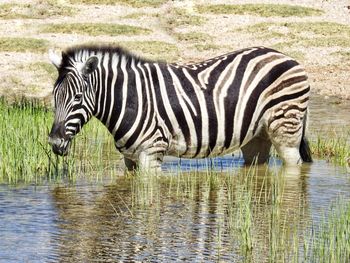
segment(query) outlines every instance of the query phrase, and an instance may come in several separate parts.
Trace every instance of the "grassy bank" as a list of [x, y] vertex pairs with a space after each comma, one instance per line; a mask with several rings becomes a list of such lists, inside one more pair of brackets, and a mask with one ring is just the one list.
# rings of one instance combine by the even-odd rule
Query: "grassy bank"
[[44, 180], [50, 180], [60, 178], [69, 177], [74, 179], [82, 174], [87, 175], [94, 172], [93, 176], [100, 175], [108, 170], [111, 164], [115, 168], [113, 161], [117, 158], [113, 143], [110, 139], [106, 129], [96, 121], [89, 123], [77, 137], [77, 143], [73, 143], [70, 156], [64, 157], [58, 157], [53, 154], [47, 141], [49, 132], [53, 121], [53, 112], [38, 102], [19, 101], [8, 104], [2, 99], [0, 102], [0, 114], [1, 118], [0, 129], [1, 144], [0, 149], [0, 181], [15, 184], [23, 182], [33, 183], [34, 182], [40, 183]]
[[329, 132], [325, 134], [316, 136], [310, 140], [310, 144], [312, 153], [315, 157], [320, 159], [324, 159], [337, 165], [344, 166], [348, 166], [350, 169], [350, 140], [349, 142], [350, 134], [350, 130], [345, 129], [341, 132]]

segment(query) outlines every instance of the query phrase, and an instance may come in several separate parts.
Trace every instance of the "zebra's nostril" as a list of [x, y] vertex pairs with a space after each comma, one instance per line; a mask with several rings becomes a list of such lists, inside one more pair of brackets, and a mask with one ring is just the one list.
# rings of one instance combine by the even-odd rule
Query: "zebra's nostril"
[[57, 145], [58, 147], [62, 142], [64, 140], [56, 137], [51, 137], [50, 135], [48, 140], [49, 144], [53, 146], [53, 145]]
[[67, 155], [70, 147], [70, 142], [69, 140], [65, 140], [62, 138], [55, 138], [49, 137], [49, 142], [52, 147], [53, 152], [58, 155], [63, 156]]

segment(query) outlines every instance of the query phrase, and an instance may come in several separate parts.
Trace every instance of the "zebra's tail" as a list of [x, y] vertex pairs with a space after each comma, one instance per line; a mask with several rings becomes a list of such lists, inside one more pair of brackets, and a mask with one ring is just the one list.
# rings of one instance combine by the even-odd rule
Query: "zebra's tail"
[[302, 137], [299, 149], [300, 155], [302, 159], [303, 162], [307, 162], [310, 163], [314, 160], [312, 160], [311, 151], [309, 145], [309, 143], [305, 135], [305, 132], [307, 124], [307, 119], [308, 111], [307, 111], [303, 122], [303, 126]]

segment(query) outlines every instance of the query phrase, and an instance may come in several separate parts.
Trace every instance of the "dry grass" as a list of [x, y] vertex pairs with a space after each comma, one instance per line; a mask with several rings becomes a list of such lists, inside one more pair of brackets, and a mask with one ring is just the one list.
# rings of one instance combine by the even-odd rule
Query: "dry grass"
[[42, 53], [47, 51], [49, 46], [49, 41], [41, 39], [31, 38], [6, 37], [2, 37], [1, 39], [0, 37], [0, 51], [13, 52], [25, 52]]
[[152, 59], [161, 60], [172, 61], [176, 61], [180, 57], [180, 53], [176, 45], [170, 43], [159, 41], [127, 41], [125, 42], [120, 42], [119, 44], [124, 47], [133, 52], [136, 54]]
[[172, 8], [171, 10], [162, 17], [161, 18], [166, 29], [171, 31], [173, 29], [177, 27], [181, 27], [198, 26], [203, 25], [207, 20], [207, 19], [201, 16], [190, 14], [186, 9], [178, 8]]
[[73, 4], [84, 4], [103, 5], [113, 5], [122, 4], [137, 8], [147, 7], [151, 7], [155, 8], [159, 7], [166, 2], [168, 1], [166, 0], [71, 0], [69, 1]]
[[290, 47], [294, 45], [309, 47], [332, 47], [336, 46], [341, 47], [350, 47], [350, 26], [331, 22], [305, 22], [283, 23], [271, 23], [265, 22], [256, 24], [255, 25], [242, 28], [239, 30], [256, 35], [260, 39], [275, 39], [280, 41], [282, 46], [283, 45]]
[[198, 5], [197, 9], [199, 13], [219, 14], [223, 14], [230, 15], [228, 14], [240, 15], [253, 15], [265, 17], [270, 17], [275, 16], [286, 17], [295, 16], [299, 17], [320, 15], [324, 13], [321, 10], [307, 7], [289, 5], [275, 4], [250, 4], [236, 5], [221, 4], [217, 5]]
[[34, 3], [30, 4], [24, 4], [8, 3], [0, 5], [0, 19], [39, 19], [58, 16], [69, 16], [74, 14], [76, 10], [72, 7], [66, 5], [64, 6], [56, 1], [48, 0], [44, 1], [40, 0]]
[[94, 36], [103, 35], [113, 36], [124, 35], [133, 35], [148, 34], [152, 32], [151, 30], [145, 28], [127, 25], [116, 24], [100, 23], [73, 23], [69, 24], [53, 24], [45, 25], [41, 30], [42, 33], [55, 33], [74, 34], [78, 34]]

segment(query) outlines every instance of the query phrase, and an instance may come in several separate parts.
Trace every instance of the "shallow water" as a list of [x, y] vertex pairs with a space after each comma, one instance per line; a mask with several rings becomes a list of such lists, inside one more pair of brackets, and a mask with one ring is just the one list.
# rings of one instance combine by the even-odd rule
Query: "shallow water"
[[[272, 231], [281, 239], [289, 239], [286, 228], [295, 229], [303, 235], [311, 225], [317, 226], [334, 201], [340, 196], [350, 199], [350, 177], [343, 168], [337, 167], [322, 160], [316, 160], [312, 165], [303, 165], [301, 175], [284, 177], [278, 188], [271, 188], [272, 179], [265, 174], [266, 167], [260, 167], [250, 189], [244, 187], [244, 175], [247, 171], [242, 166], [242, 159], [227, 157], [209, 162], [204, 160], [183, 161], [179, 164], [177, 160], [169, 160], [163, 167], [164, 175], [157, 177], [134, 177], [118, 176], [95, 179], [81, 178], [75, 181], [53, 182], [37, 186], [29, 185], [10, 186], [0, 183], [0, 262], [81, 262], [148, 261], [157, 262], [180, 261], [192, 261], [197, 262], [210, 261], [238, 262], [243, 260], [242, 244], [245, 236], [236, 229], [243, 226], [238, 223], [237, 210], [242, 209], [245, 216], [244, 204], [252, 197], [251, 232], [255, 249], [249, 256], [254, 263], [268, 261], [271, 250], [271, 241], [269, 237]], [[339, 105], [335, 102], [324, 101], [320, 96], [311, 103], [310, 130], [317, 134], [329, 130], [341, 131], [344, 126], [349, 127], [350, 119], [350, 103]], [[279, 200], [279, 206], [272, 206], [272, 189], [276, 189]], [[207, 168], [208, 164], [216, 170], [226, 172], [208, 176]], [[165, 172], [180, 168], [184, 172], [193, 171], [189, 174]], [[280, 161], [272, 160], [275, 167], [271, 170], [281, 170]], [[279, 214], [277, 219], [270, 215], [275, 213]]]
[[[159, 262], [184, 260], [193, 261], [231, 261], [240, 259], [239, 238], [230, 233], [228, 220], [229, 202], [227, 186], [220, 184], [215, 187], [204, 181], [209, 178], [193, 174], [175, 175], [168, 174], [157, 178], [134, 178], [121, 176], [114, 179], [97, 182], [77, 182], [72, 184], [10, 187], [4, 185], [0, 186], [0, 262], [11, 262], [61, 261], [66, 262], [117, 261], [154, 261]], [[283, 184], [283, 193], [279, 212], [282, 223], [288, 214], [288, 223], [302, 228], [319, 222], [324, 212], [339, 195], [349, 198], [350, 180], [343, 170], [332, 166], [323, 161], [318, 161], [310, 166], [304, 166], [302, 176], [286, 178]], [[268, 243], [269, 226], [272, 218], [266, 215], [270, 212], [268, 203], [270, 199], [261, 198], [253, 204], [257, 207], [253, 214], [254, 237], [256, 242], [261, 241]], [[264, 196], [269, 190], [269, 186], [263, 184], [265, 168], [261, 168], [261, 173], [256, 178], [252, 192]], [[269, 248], [263, 246], [254, 253], [253, 258], [267, 257]], [[179, 177], [193, 185], [176, 190], [179, 184], [184, 185]], [[195, 176], [199, 180], [192, 180], [190, 176]], [[234, 177], [234, 173], [224, 175]]]

